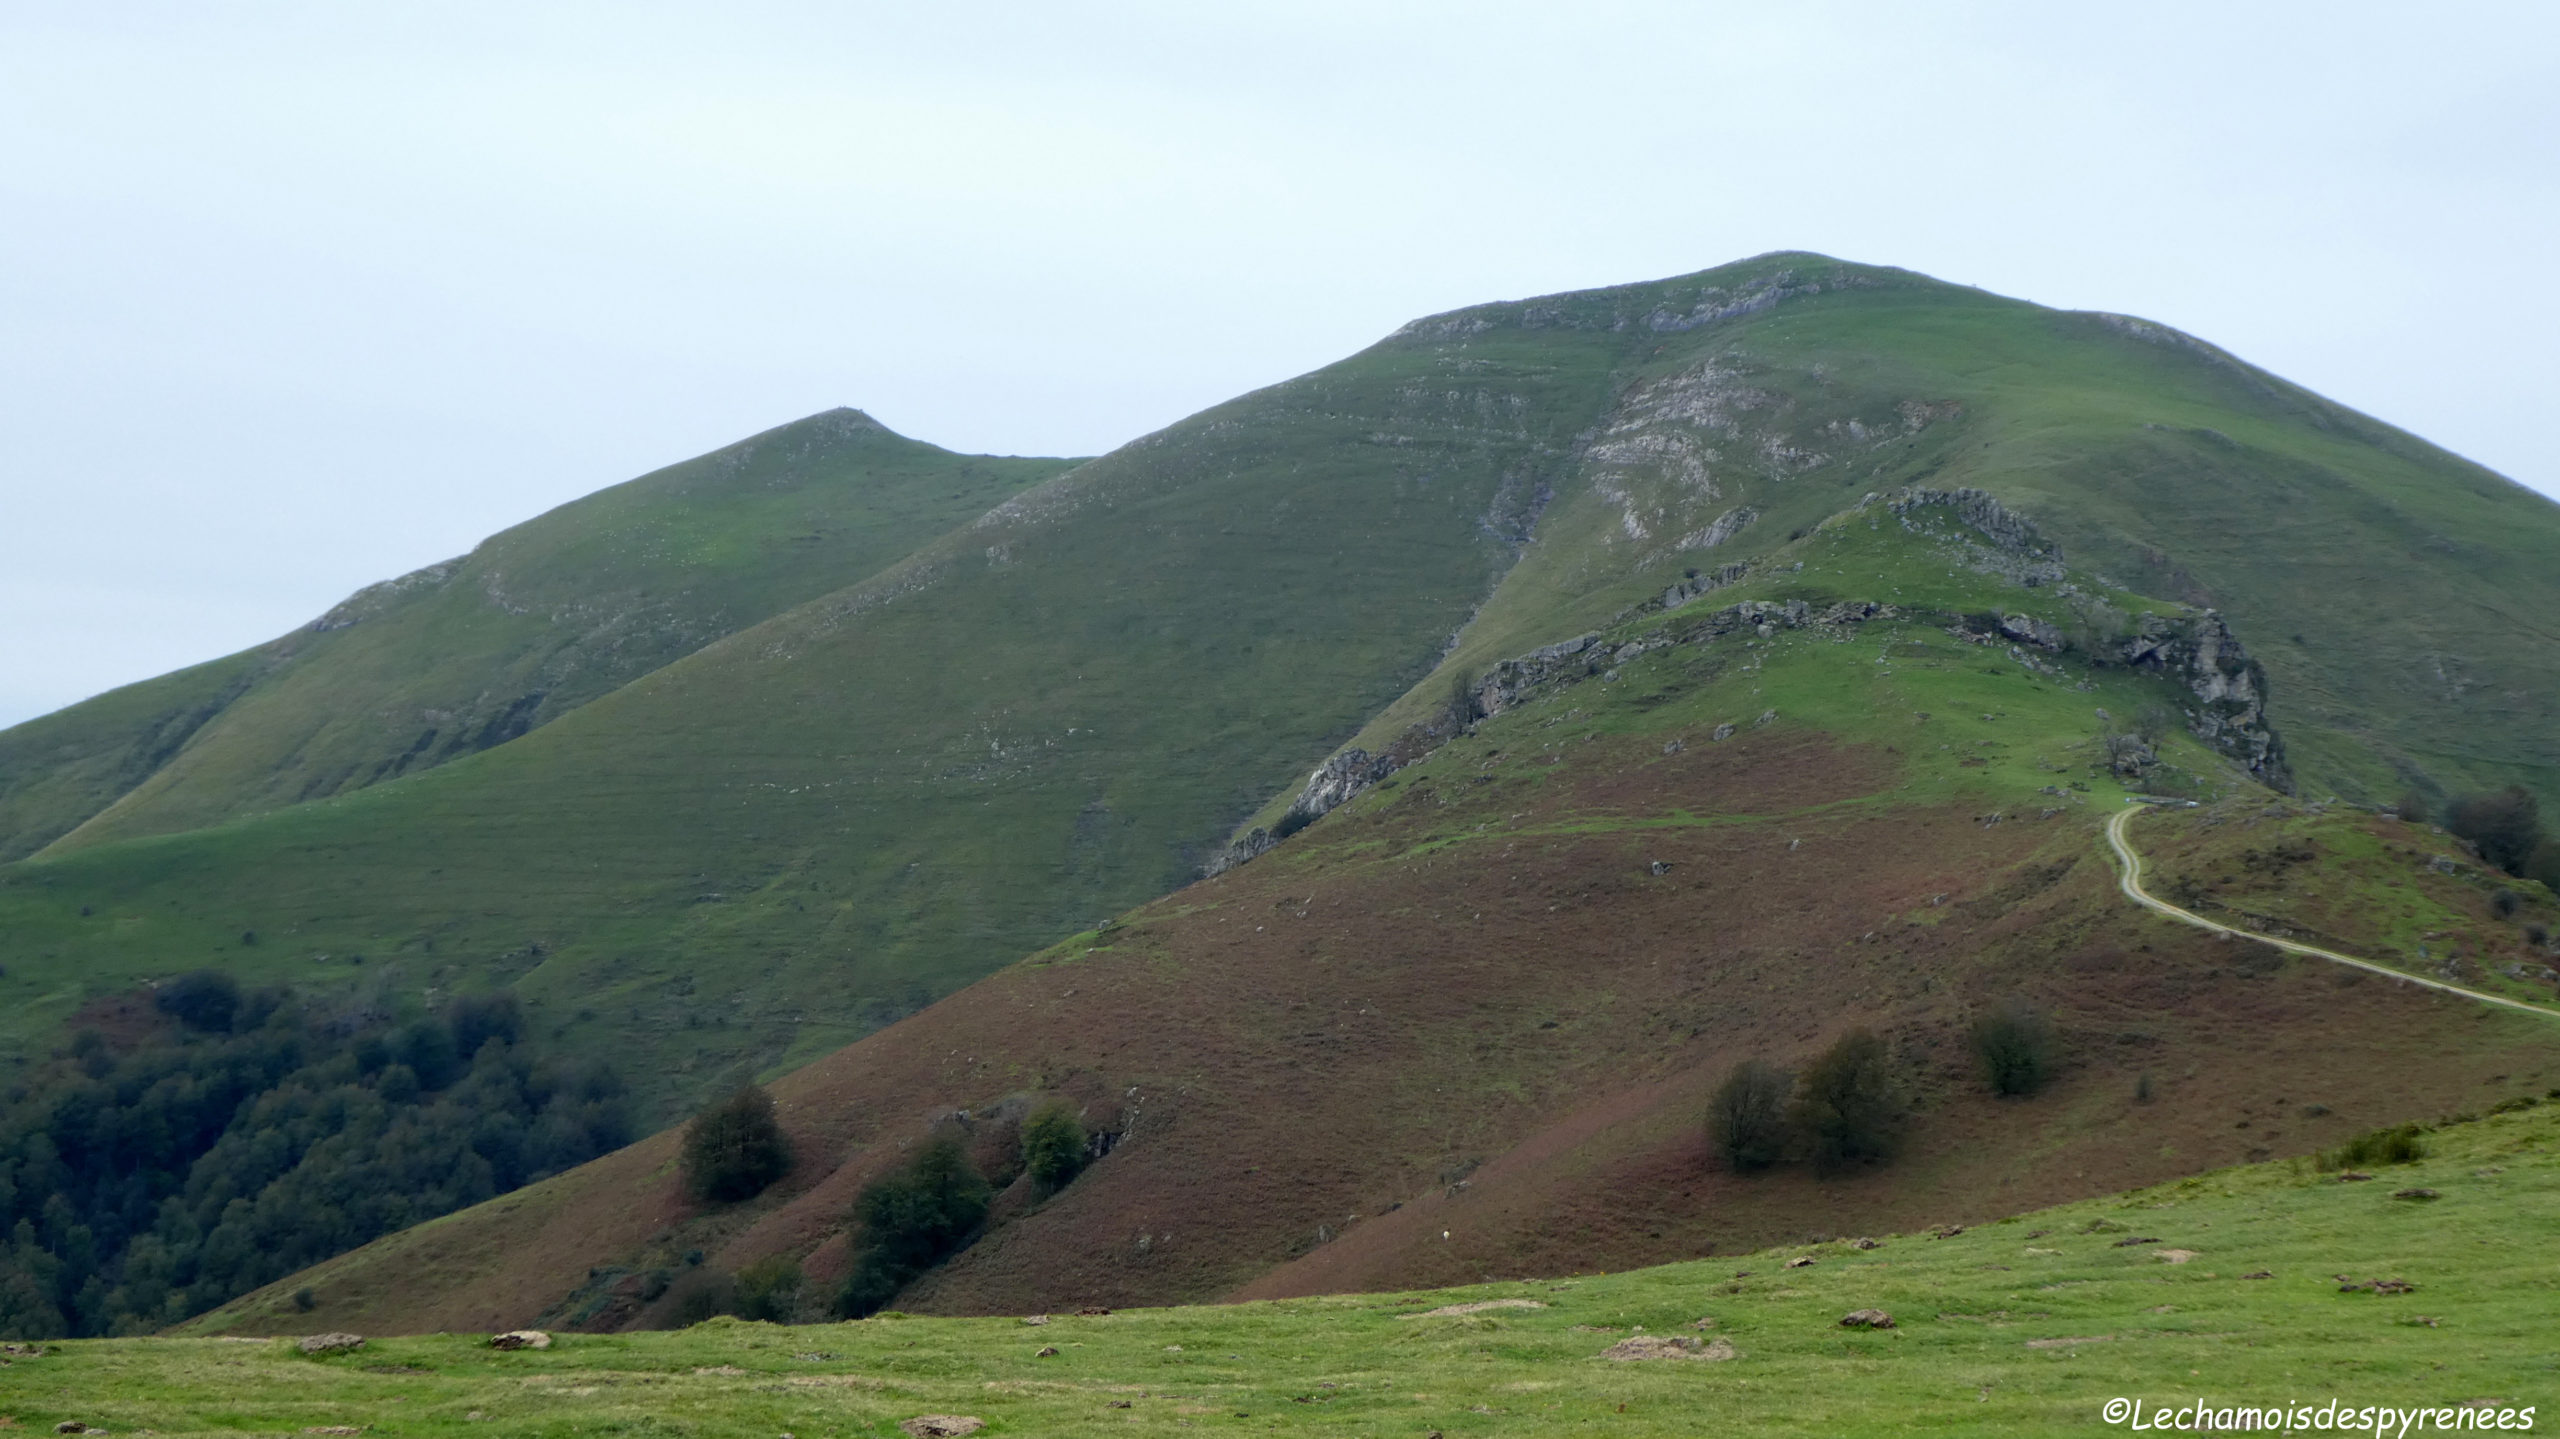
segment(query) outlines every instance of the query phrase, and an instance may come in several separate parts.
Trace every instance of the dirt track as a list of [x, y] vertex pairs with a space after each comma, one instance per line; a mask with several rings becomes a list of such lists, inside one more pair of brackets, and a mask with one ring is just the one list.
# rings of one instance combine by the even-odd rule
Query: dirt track
[[2560, 1019], [2560, 1011], [2409, 974], [2387, 966], [2313, 946], [2245, 930], [2213, 921], [2151, 895], [2140, 883], [2141, 861], [2125, 835], [2130, 819], [2144, 807], [2129, 800], [2127, 808], [2110, 819], [2105, 832], [2121, 866], [2119, 888], [2128, 898], [2154, 911], [2206, 930], [2251, 939], [2290, 952], [2324, 959], [2407, 983], [2499, 1006]]

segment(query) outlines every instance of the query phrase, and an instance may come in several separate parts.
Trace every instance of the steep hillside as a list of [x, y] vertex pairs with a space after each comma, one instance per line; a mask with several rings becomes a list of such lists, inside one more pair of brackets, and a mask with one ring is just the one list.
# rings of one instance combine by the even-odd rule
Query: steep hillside
[[[2319, 963], [2234, 968], [2217, 941], [2126, 910], [2105, 875], [2093, 804], [2128, 784], [2215, 800], [2233, 827], [2282, 790], [2341, 855], [2362, 823], [2324, 802], [2553, 780], [2560, 685], [2551, 503], [2169, 331], [2119, 317], [2063, 314], [1898, 272], [1783, 254], [1668, 281], [1455, 311], [1050, 478], [924, 542], [961, 505], [940, 458], [834, 421], [823, 432], [914, 459], [914, 507], [866, 575], [707, 643], [671, 621], [626, 647], [602, 571], [491, 568], [474, 587], [423, 581], [314, 645], [495, 624], [486, 595], [539, 596], [605, 653], [646, 652], [646, 671], [517, 737], [501, 718], [589, 651], [483, 646], [512, 665], [458, 725], [380, 707], [418, 645], [298, 686], [218, 667], [173, 678], [62, 763], [43, 804], [145, 766], [200, 709], [215, 716], [127, 799], [0, 879], [0, 1030], [23, 1056], [91, 1007], [204, 963], [398, 1016], [453, 994], [511, 987], [543, 1044], [623, 1066], [646, 1116], [668, 1121], [723, 1083], [828, 1058], [788, 1079], [814, 1166], [772, 1214], [690, 1216], [665, 1187], [663, 1138], [508, 1201], [505, 1235], [464, 1216], [344, 1261], [393, 1313], [565, 1312], [604, 1325], [656, 1318], [586, 1270], [639, 1276], [684, 1251], [806, 1250], [825, 1273], [845, 1201], [935, 1114], [1064, 1086], [1133, 1139], [1078, 1189], [995, 1234], [912, 1296], [915, 1305], [1007, 1305], [1062, 1285], [1160, 1299], [1258, 1285], [1396, 1282], [1494, 1254], [1544, 1266], [1685, 1252], [1829, 1212], [1862, 1217], [2158, 1176], [2245, 1151], [2223, 1102], [2272, 1106], [2246, 1015], [2332, 1114], [2379, 1118], [2545, 1062], [2540, 1016], [2476, 1019], [2463, 1002], [2365, 990], [2344, 1007]], [[1622, 1197], [1694, 1166], [1696, 1099], [1745, 1050], [1798, 1061], [1854, 1020], [1889, 1031], [1931, 1108], [1896, 1179], [1825, 1187], [1699, 1185], [1651, 1210]], [[1965, 1097], [1955, 1036], [1989, 995], [2033, 994], [2077, 1037], [2078, 1079], [2040, 1110]], [[741, 483], [727, 576], [758, 584], [806, 503]], [[2408, 923], [2449, 924], [2472, 879], [2433, 871], [2346, 883], [2341, 944], [2396, 878], [2426, 896]], [[1424, 1193], [1486, 1217], [1481, 1250], [1430, 1237]], [[2173, 1085], [2155, 1047], [2208, 1103], [2127, 1111], [2125, 1093]], [[459, 1245], [430, 1282], [378, 1263], [410, 1242]], [[2423, 1072], [2392, 1077], [2312, 1036], [2335, 1030]], [[2540, 985], [2516, 930], [2489, 985]], [[918, 1015], [937, 998], [1061, 941], [1042, 960]], [[1106, 943], [1067, 938], [1140, 905]], [[1311, 821], [1305, 836], [1184, 891]]]
[[0, 734], [0, 859], [200, 826], [361, 788], [504, 743], [726, 634], [857, 580], [1073, 462], [957, 455], [892, 433], [856, 410], [811, 417], [584, 498], [488, 539], [470, 554], [363, 590], [301, 630], [224, 660], [116, 691]]
[[[681, 1196], [666, 1134], [529, 1191], [355, 1252], [303, 1275], [334, 1323], [378, 1330], [663, 1323], [689, 1250], [720, 1271], [778, 1252], [803, 1259], [819, 1296], [843, 1267], [853, 1195], [936, 1131], [961, 1133], [1001, 1171], [1013, 1121], [1040, 1095], [1069, 1096], [1115, 1144], [1055, 1199], [1015, 1179], [991, 1232], [897, 1300], [900, 1309], [971, 1313], [1380, 1288], [1638, 1264], [1834, 1234], [1973, 1220], [2248, 1158], [2303, 1153], [2361, 1130], [2546, 1087], [2560, 1077], [2560, 1014], [2549, 979], [2500, 969], [2548, 956], [2526, 927], [2560, 920], [2549, 895], [2499, 917], [2491, 878], [2368, 814], [2282, 800], [2248, 774], [2267, 754], [2198, 692], [2251, 666], [2230, 653], [2162, 667], [2124, 640], [2064, 628], [2114, 608], [2150, 636], [2204, 617], [2068, 575], [2011, 576], [2034, 540], [1961, 499], [1902, 496], [1838, 515], [1711, 599], [1628, 617], [1598, 644], [1493, 671], [1481, 692], [1493, 714], [1250, 862], [1055, 947], [776, 1084], [803, 1165], [782, 1191], [744, 1207], [702, 1209]], [[1709, 1092], [1745, 1057], [1799, 1066], [1852, 1025], [1884, 1034], [1917, 1107], [1897, 1161], [1848, 1174], [1733, 1175], [1710, 1160], [1702, 1121]], [[2170, 876], [2226, 868], [2290, 895], [2296, 925], [2390, 964], [2426, 965], [2394, 944], [2415, 924], [2481, 958], [2464, 975], [2544, 1009], [2515, 1014], [2209, 935], [2132, 907], [2117, 892], [2098, 829], [2133, 784], [2207, 802], [2135, 827]], [[2030, 1100], [1993, 1098], [1965, 1043], [1970, 1020], [2021, 997], [2051, 1018], [2067, 1056], [2060, 1080]], [[303, 1323], [271, 1290], [213, 1317], [214, 1326], [267, 1331]], [[2109, 715], [2187, 710], [2138, 755], [2109, 744]], [[2367, 936], [2374, 904], [2398, 918]]]
[[[2061, 314], [1896, 272], [1786, 254], [1658, 283], [1479, 308], [1419, 322], [1343, 363], [1217, 408], [1030, 491], [879, 575], [717, 643], [505, 746], [364, 792], [158, 840], [104, 843], [121, 826], [180, 812], [180, 772], [45, 857], [0, 873], [0, 944], [17, 957], [0, 985], [18, 1033], [39, 1033], [93, 995], [206, 961], [303, 981], [360, 982], [396, 1004], [427, 991], [512, 982], [566, 1042], [646, 1063], [664, 1114], [733, 1071], [804, 1061], [1056, 937], [1183, 882], [1248, 815], [1272, 820], [1300, 774], [1347, 739], [1381, 751], [1499, 658], [1594, 627], [1675, 585], [1697, 590], [1873, 491], [1981, 488], [2041, 528], [2051, 562], [2154, 595], [2216, 605], [2269, 673], [2274, 721], [2305, 792], [2365, 797], [2550, 777], [2552, 732], [2511, 718], [2560, 704], [2560, 647], [2538, 627], [2560, 581], [2535, 561], [2560, 534], [2550, 503], [2164, 330], [2112, 317]], [[395, 762], [425, 731], [403, 720], [369, 750]]]

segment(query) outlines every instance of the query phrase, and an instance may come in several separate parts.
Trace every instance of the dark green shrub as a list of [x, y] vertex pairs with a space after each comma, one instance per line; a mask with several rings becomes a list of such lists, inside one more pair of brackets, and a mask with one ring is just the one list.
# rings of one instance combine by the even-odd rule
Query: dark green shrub
[[1710, 1138], [1719, 1157], [1735, 1172], [1752, 1172], [1768, 1168], [1784, 1157], [1788, 1139], [1786, 1107], [1793, 1080], [1788, 1074], [1755, 1057], [1736, 1064], [1710, 1101], [1709, 1122]]
[[2374, 1131], [2355, 1137], [2336, 1149], [2318, 1155], [2317, 1167], [2324, 1172], [2364, 1167], [2413, 1163], [2425, 1156], [2424, 1127], [2413, 1123]]
[[2052, 1027], [2043, 1015], [2020, 1000], [2012, 999], [1974, 1021], [1969, 1032], [1970, 1042], [1994, 1093], [2005, 1096], [2026, 1096], [2039, 1091], [2050, 1080], [2055, 1058], [2056, 1043]]
[[1800, 1077], [1790, 1113], [1792, 1125], [1803, 1138], [1817, 1167], [1827, 1171], [1889, 1158], [1896, 1149], [1906, 1111], [1884, 1042], [1867, 1029], [1859, 1028], [1847, 1032]]
[[740, 1269], [734, 1277], [734, 1302], [731, 1312], [741, 1319], [786, 1324], [791, 1319], [803, 1281], [803, 1273], [797, 1261], [787, 1256], [775, 1255], [751, 1263]]
[[2411, 823], [2427, 823], [2430, 817], [2431, 807], [2423, 794], [2413, 787], [2403, 792], [2392, 808], [2399, 819]]
[[2447, 812], [2445, 828], [2474, 844], [2486, 861], [2510, 873], [2521, 874], [2543, 840], [2539, 825], [2538, 804], [2533, 794], [2513, 784], [2502, 791], [2466, 796], [2456, 801]]
[[2522, 872], [2523, 877], [2535, 880], [2556, 893], [2560, 893], [2560, 842], [2547, 839], [2537, 845], [2527, 859]]
[[669, 1315], [673, 1327], [687, 1327], [733, 1312], [737, 1303], [736, 1284], [731, 1276], [708, 1270], [693, 1270], [673, 1287]]
[[1047, 1104], [1032, 1113], [1022, 1125], [1020, 1139], [1025, 1170], [1043, 1190], [1053, 1192], [1071, 1181], [1086, 1162], [1087, 1135], [1072, 1106], [1061, 1101]]
[[837, 1298], [838, 1313], [855, 1319], [875, 1313], [915, 1278], [963, 1248], [986, 1217], [990, 1188], [956, 1141], [946, 1137], [930, 1141], [907, 1166], [869, 1185], [857, 1199], [852, 1214], [857, 1231], [855, 1264]]
[[238, 984], [227, 974], [215, 969], [200, 969], [184, 975], [161, 988], [153, 999], [156, 1007], [178, 1019], [188, 1029], [212, 1033], [229, 1033], [242, 1004]]
[[2521, 898], [2511, 890], [2503, 887], [2494, 891], [2490, 899], [2490, 909], [2497, 918], [2506, 919], [2512, 918], [2521, 908]]
[[521, 1011], [515, 995], [507, 990], [490, 994], [458, 997], [446, 1006], [444, 1017], [456, 1051], [465, 1061], [475, 1057], [485, 1043], [494, 1040], [511, 1044], [519, 1039], [522, 1027]]
[[773, 1100], [761, 1087], [749, 1083], [695, 1117], [685, 1132], [682, 1160], [687, 1189], [697, 1199], [729, 1204], [751, 1198], [787, 1173], [793, 1161], [789, 1145], [776, 1120]]

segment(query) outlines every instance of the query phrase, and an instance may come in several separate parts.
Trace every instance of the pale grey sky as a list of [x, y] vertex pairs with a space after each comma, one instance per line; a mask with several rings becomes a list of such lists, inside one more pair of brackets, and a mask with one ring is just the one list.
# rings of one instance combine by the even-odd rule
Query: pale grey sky
[[649, 4], [0, 3], [0, 725], [273, 636], [363, 584], [467, 549], [485, 534], [577, 495], [835, 403], [955, 450], [1096, 453], [1230, 395], [1340, 358], [1414, 316], [1473, 302], [1671, 275], [1782, 247], [1906, 267], [2055, 305], [2133, 312], [2178, 326], [2544, 490], [2560, 494], [2560, 295], [2547, 276], [2560, 209], [2560, 8], [2544, 4], [1601, 3]]

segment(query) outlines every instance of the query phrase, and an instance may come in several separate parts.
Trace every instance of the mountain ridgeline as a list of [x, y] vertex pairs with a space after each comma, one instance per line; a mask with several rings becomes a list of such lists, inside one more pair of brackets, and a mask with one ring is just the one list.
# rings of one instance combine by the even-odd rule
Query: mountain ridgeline
[[[1901, 272], [1785, 253], [1672, 280], [1459, 310], [1085, 462], [953, 456], [838, 410], [557, 510], [450, 563], [366, 592], [296, 636], [0, 732], [0, 982], [25, 1084], [98, 1006], [202, 966], [399, 1016], [498, 991], [564, 1064], [611, 1057], [644, 1121], [665, 1125], [749, 1075], [773, 1076], [798, 1167], [741, 1213], [684, 1193], [664, 1134], [435, 1227], [434, 1279], [395, 1234], [296, 1281], [368, 1323], [661, 1322], [688, 1252], [732, 1268], [784, 1255], [824, 1280], [849, 1271], [854, 1198], [920, 1144], [963, 1141], [997, 1185], [984, 1232], [896, 1301], [963, 1308], [1405, 1283], [1641, 1259], [1956, 1206], [2070, 1197], [2326, 1134], [2329, 1122], [2234, 1130], [2277, 1059], [2235, 1043], [2228, 1016], [2254, 1015], [2334, 1122], [2390, 1116], [2548, 1061], [2547, 1027], [2221, 958], [2205, 938], [2117, 908], [2096, 823], [2128, 791], [2193, 797], [2195, 883], [2314, 931], [2417, 944], [2418, 924], [2471, 934], [2451, 961], [2536, 998], [2538, 888], [2494, 917], [2477, 860], [2433, 862], [2351, 805], [2522, 786], [2560, 799], [2560, 641], [2548, 635], [2560, 508], [2497, 476], [2147, 321], [2049, 310]], [[1803, 1059], [1851, 1023], [1883, 1034], [1918, 1116], [1895, 1184], [1795, 1174], [1709, 1180], [1693, 1121], [1730, 1064]], [[2072, 1055], [2038, 1109], [1969, 1097], [1959, 1056], [1975, 1010], [1999, 993], [2036, 994]], [[1055, 1194], [1023, 1185], [1009, 1123], [1036, 1099], [1076, 1105], [1098, 1160]], [[2312, 1034], [2333, 1026], [2384, 1052], [2458, 1055], [2395, 1087]], [[2365, 869], [2270, 897], [2274, 846]], [[2177, 1074], [2185, 1102], [2104, 1118], [2154, 1075]], [[281, 1286], [214, 1323], [293, 1323]], [[1424, 1243], [1429, 1214], [1465, 1213], [1471, 1245]]]

